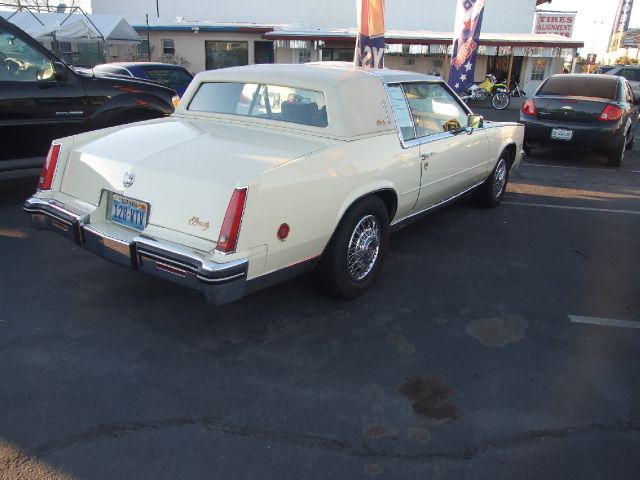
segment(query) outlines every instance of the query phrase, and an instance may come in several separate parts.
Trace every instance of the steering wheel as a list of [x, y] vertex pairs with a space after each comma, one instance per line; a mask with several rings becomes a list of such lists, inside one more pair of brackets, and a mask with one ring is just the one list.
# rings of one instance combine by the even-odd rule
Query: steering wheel
[[11, 75], [14, 75], [20, 68], [20, 63], [14, 59], [10, 58], [5, 58], [3, 62], [5, 70]]
[[21, 68], [21, 63], [19, 60], [9, 57], [7, 57], [4, 53], [0, 53], [0, 75], [6, 79], [9, 78], [14, 77]]

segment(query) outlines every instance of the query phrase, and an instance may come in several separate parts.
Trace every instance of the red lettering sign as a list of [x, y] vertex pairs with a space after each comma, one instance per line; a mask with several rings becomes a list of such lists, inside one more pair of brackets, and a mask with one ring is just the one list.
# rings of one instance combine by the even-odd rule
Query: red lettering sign
[[460, 69], [462, 66], [469, 58], [477, 47], [477, 44], [470, 38], [460, 47], [456, 56], [452, 61], [456, 68]]

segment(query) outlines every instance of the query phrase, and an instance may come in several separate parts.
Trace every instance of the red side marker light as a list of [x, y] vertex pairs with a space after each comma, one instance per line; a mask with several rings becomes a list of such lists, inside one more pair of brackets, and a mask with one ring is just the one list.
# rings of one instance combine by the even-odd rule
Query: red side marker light
[[247, 196], [247, 188], [235, 189], [231, 197], [222, 225], [217, 243], [216, 250], [223, 253], [233, 253], [236, 249], [237, 243]]
[[52, 185], [54, 175], [58, 159], [61, 146], [60, 144], [52, 143], [44, 164], [41, 170], [37, 188], [39, 190], [50, 190]]
[[284, 223], [283, 222], [278, 229], [277, 234], [277, 238], [281, 241], [285, 241], [287, 238], [290, 232], [290, 228], [288, 224]]

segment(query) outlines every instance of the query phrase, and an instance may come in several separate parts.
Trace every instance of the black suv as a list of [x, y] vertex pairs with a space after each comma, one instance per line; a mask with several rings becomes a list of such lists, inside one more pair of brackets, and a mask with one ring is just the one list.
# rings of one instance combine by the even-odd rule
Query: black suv
[[94, 129], [165, 116], [173, 112], [178, 98], [173, 90], [154, 83], [138, 80], [96, 75], [92, 70], [75, 69], [67, 65], [22, 30], [0, 16], [0, 171], [41, 166], [51, 141], [55, 139]]

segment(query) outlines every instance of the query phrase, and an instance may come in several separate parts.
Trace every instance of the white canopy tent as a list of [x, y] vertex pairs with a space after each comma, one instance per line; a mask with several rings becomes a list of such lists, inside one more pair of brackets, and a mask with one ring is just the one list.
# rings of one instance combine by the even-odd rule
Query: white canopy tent
[[5, 11], [0, 14], [33, 37], [39, 40], [54, 37], [60, 41], [75, 42], [100, 39], [107, 44], [138, 44], [141, 40], [135, 30], [123, 17], [115, 15], [52, 13], [41, 13], [28, 11], [16, 12], [9, 12]]

